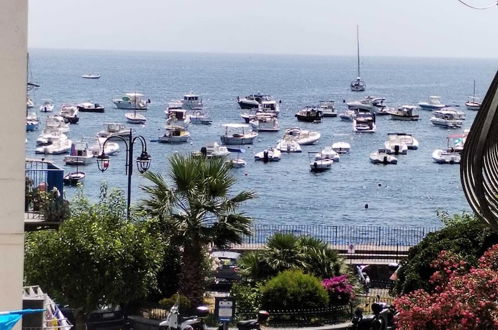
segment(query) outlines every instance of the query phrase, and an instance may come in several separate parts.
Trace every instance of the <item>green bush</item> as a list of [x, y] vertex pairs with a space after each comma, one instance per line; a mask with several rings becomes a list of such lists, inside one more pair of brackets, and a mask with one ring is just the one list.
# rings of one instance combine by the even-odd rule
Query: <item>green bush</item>
[[237, 310], [247, 312], [256, 311], [261, 308], [261, 300], [262, 296], [261, 289], [264, 284], [263, 282], [258, 282], [254, 284], [250, 283], [243, 282], [239, 283], [234, 283], [231, 288], [231, 296], [236, 299]]
[[308, 275], [299, 270], [289, 270], [281, 273], [267, 282], [262, 288], [262, 308], [272, 310], [288, 310], [326, 308], [329, 301], [328, 293], [322, 285], [319, 279], [311, 275]]
[[160, 305], [166, 309], [170, 310], [169, 309], [178, 302], [179, 306], [179, 309], [180, 313], [190, 310], [192, 306], [190, 300], [186, 297], [177, 293], [170, 296], [172, 297], [161, 299], [159, 302]]
[[398, 280], [394, 289], [396, 294], [405, 294], [413, 291], [417, 289], [423, 289], [429, 292], [432, 288], [428, 280], [434, 271], [430, 266], [431, 262], [436, 259], [440, 251], [445, 250], [451, 251], [462, 256], [471, 266], [476, 264], [479, 257], [494, 244], [498, 243], [498, 234], [494, 232], [487, 226], [475, 217], [467, 214], [457, 215], [450, 217], [446, 214], [442, 214], [441, 216], [445, 227], [436, 232], [430, 233], [418, 244], [410, 249], [408, 258], [402, 262], [401, 268], [398, 272]]

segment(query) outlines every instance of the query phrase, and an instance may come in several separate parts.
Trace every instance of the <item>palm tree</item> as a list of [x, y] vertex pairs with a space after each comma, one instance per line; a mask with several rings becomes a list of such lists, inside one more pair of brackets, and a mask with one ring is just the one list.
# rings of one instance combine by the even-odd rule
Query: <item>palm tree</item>
[[211, 244], [221, 248], [233, 243], [241, 243], [243, 235], [250, 234], [251, 218], [236, 210], [241, 203], [255, 197], [254, 192], [242, 191], [232, 197], [228, 196], [235, 182], [234, 178], [230, 173], [230, 166], [221, 159], [206, 159], [201, 157], [185, 156], [176, 154], [170, 158], [170, 176], [172, 184], [168, 183], [159, 173], [146, 172], [144, 175], [153, 185], [141, 187], [148, 197], [142, 201], [140, 208], [149, 215], [158, 219], [162, 230], [170, 238], [170, 244], [176, 244], [181, 247], [182, 254], [179, 291], [184, 295], [189, 298], [194, 306], [202, 303], [202, 297], [205, 288], [203, 266], [206, 248]]

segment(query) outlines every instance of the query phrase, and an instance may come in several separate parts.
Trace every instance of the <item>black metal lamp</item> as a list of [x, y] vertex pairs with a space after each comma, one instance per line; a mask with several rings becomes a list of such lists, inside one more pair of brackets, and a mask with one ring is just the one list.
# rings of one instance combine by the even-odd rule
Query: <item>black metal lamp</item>
[[101, 154], [96, 157], [97, 163], [99, 170], [103, 172], [107, 170], [110, 164], [110, 159], [103, 151]]
[[137, 168], [140, 173], [144, 173], [149, 169], [151, 161], [151, 156], [146, 152], [148, 151], [142, 151], [142, 152], [139, 157], [136, 158]]

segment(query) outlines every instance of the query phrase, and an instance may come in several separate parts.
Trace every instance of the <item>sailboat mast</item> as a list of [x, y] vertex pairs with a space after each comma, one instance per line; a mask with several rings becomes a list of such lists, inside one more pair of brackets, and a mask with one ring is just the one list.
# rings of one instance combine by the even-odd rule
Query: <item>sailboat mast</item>
[[473, 96], [475, 99], [475, 79], [473, 82]]
[[359, 40], [359, 27], [357, 24], [357, 76], [360, 77], [360, 57]]

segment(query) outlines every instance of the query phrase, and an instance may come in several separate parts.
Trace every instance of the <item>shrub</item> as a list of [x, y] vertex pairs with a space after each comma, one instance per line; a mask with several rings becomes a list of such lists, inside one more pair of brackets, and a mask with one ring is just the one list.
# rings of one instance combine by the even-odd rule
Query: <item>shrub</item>
[[321, 284], [319, 279], [311, 275], [308, 275], [299, 270], [289, 270], [281, 273], [267, 282], [262, 288], [262, 308], [273, 310], [278, 309], [283, 310], [310, 309], [323, 308], [328, 305], [329, 299], [327, 292]]
[[321, 285], [327, 290], [329, 298], [329, 305], [341, 305], [348, 304], [354, 297], [354, 288], [350, 283], [347, 275], [343, 275], [334, 277], [322, 280]]
[[237, 304], [237, 308], [239, 311], [250, 312], [258, 311], [261, 307], [261, 302], [262, 296], [261, 289], [263, 285], [263, 282], [258, 282], [253, 285], [249, 283], [234, 283], [231, 288], [231, 294], [236, 300]]
[[172, 297], [161, 299], [159, 302], [160, 305], [169, 310], [171, 307], [177, 303], [179, 304], [179, 309], [180, 313], [190, 310], [192, 306], [190, 300], [186, 297], [180, 294], [176, 293], [171, 296]]

